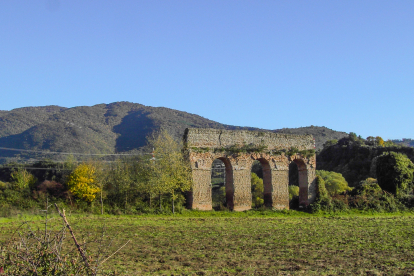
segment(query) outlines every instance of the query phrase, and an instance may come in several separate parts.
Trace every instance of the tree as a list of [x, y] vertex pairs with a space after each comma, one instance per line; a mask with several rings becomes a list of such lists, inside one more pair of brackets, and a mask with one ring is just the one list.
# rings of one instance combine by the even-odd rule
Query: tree
[[101, 214], [105, 213], [104, 212], [104, 206], [103, 201], [107, 194], [105, 184], [107, 184], [108, 180], [108, 173], [109, 171], [107, 167], [100, 161], [94, 161], [92, 165], [95, 169], [95, 174], [94, 185], [99, 188], [99, 199], [101, 207]]
[[259, 207], [263, 205], [264, 203], [263, 193], [264, 191], [263, 180], [256, 175], [255, 173], [251, 173], [251, 183], [252, 199], [253, 207]]
[[161, 130], [160, 132], [155, 134], [152, 138], [149, 139], [149, 143], [153, 146], [154, 150], [155, 160], [151, 164], [151, 172], [150, 181], [153, 185], [153, 191], [158, 191], [160, 194], [165, 193], [170, 195], [172, 200], [172, 211], [175, 212], [175, 207], [174, 203], [180, 192], [188, 191], [191, 189], [192, 181], [190, 164], [184, 158], [181, 149], [181, 145], [173, 139], [171, 135], [165, 130]]
[[384, 141], [380, 136], [376, 136], [375, 138], [372, 136], [368, 136], [366, 140], [366, 144], [373, 146], [379, 146], [383, 147], [385, 146], [385, 142]]
[[155, 160], [149, 160], [146, 155], [146, 158], [140, 158], [137, 163], [136, 161], [133, 168], [134, 172], [134, 182], [138, 184], [140, 192], [149, 196], [149, 207], [152, 208], [152, 198], [156, 196], [156, 195], [160, 193], [159, 189], [153, 181], [153, 167]]
[[324, 143], [323, 147], [325, 147], [323, 148], [333, 146], [337, 144], [338, 144], [338, 140], [336, 139], [332, 139], [334, 140], [328, 140], [328, 141]]
[[128, 205], [129, 198], [133, 193], [131, 187], [133, 184], [132, 168], [132, 164], [126, 160], [122, 160], [118, 159], [112, 164], [111, 168], [107, 172], [105, 181], [110, 189], [112, 194], [112, 199], [126, 210]]
[[377, 179], [371, 178], [367, 178], [359, 183], [358, 187], [356, 187], [356, 189], [355, 193], [359, 194], [360, 195], [372, 195], [377, 196], [382, 194], [382, 190], [378, 183]]
[[358, 140], [358, 136], [355, 134], [357, 133], [351, 132], [349, 134], [349, 139], [353, 141], [354, 141]]
[[368, 145], [375, 146], [375, 144], [376, 142], [374, 137], [372, 136], [368, 136], [366, 139], [366, 144]]
[[311, 210], [315, 212], [317, 211], [324, 210], [329, 210], [332, 204], [332, 201], [328, 194], [325, 183], [324, 179], [319, 175], [317, 175], [315, 180], [316, 182], [316, 197], [314, 201], [310, 206]]
[[292, 199], [299, 196], [299, 186], [294, 185], [290, 185], [288, 186], [289, 196], [289, 200], [293, 200]]
[[26, 169], [18, 168], [18, 170], [11, 173], [12, 183], [11, 183], [14, 190], [20, 191], [24, 190], [33, 189], [35, 184], [36, 184], [37, 180], [33, 175], [29, 173]]
[[384, 147], [385, 145], [385, 143], [383, 139], [379, 136], [378, 135], [375, 139], [377, 147], [378, 146]]
[[389, 138], [388, 140], [384, 142], [384, 147], [395, 147], [398, 145], [396, 144], [391, 140]]
[[77, 197], [91, 203], [95, 199], [96, 195], [100, 190], [96, 182], [96, 171], [95, 167], [91, 164], [83, 163], [85, 164], [81, 164], [69, 175], [67, 185], [70, 192]]
[[400, 153], [392, 152], [386, 152], [379, 156], [376, 161], [376, 173], [378, 184], [382, 189], [395, 195], [399, 197], [412, 191], [413, 187], [414, 165], [409, 158], [405, 155]]
[[321, 177], [324, 181], [325, 186], [330, 196], [336, 195], [342, 193], [346, 191], [350, 191], [353, 189], [349, 187], [347, 182], [343, 176], [339, 173], [321, 170], [316, 170], [316, 175]]

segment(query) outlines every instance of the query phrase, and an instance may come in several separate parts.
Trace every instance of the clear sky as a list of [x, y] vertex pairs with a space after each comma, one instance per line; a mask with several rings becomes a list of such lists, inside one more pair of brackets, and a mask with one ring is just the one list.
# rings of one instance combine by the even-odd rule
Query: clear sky
[[298, 1], [276, 0], [267, 1], [219, 0], [164, 1], [112, 0], [0, 0], [0, 110], [10, 110], [19, 107], [53, 105], [69, 107], [126, 101], [157, 107], [162, 106], [192, 113], [226, 124], [272, 129], [308, 126], [325, 126], [338, 131], [354, 132], [363, 137], [380, 135], [385, 139], [414, 138], [413, 116], [414, 110], [414, 1], [359, 1]]

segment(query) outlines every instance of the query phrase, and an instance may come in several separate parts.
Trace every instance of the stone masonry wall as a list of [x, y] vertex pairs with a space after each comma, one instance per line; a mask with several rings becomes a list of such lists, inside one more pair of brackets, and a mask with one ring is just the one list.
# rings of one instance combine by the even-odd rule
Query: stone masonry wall
[[208, 129], [187, 128], [184, 137], [184, 141], [188, 147], [199, 147], [220, 148], [235, 145], [251, 144], [257, 146], [264, 145], [270, 150], [287, 149], [294, 147], [298, 148], [299, 150], [314, 149], [314, 141], [312, 135], [298, 135], [264, 132], [241, 130], [230, 130]]
[[[212, 210], [211, 172], [212, 162], [216, 159], [222, 160], [226, 166], [226, 199], [232, 210], [241, 211], [250, 209], [252, 204], [251, 193], [251, 170], [254, 160], [259, 160], [266, 171], [264, 179], [265, 197], [265, 205], [278, 209], [289, 209], [289, 201], [288, 187], [289, 181], [289, 164], [294, 161], [299, 167], [300, 201], [303, 206], [312, 202], [315, 197], [315, 189], [314, 185], [316, 162], [315, 156], [309, 154], [309, 150], [314, 150], [314, 141], [312, 135], [299, 135], [279, 134], [249, 131], [239, 131], [208, 129], [195, 129], [191, 128], [186, 130], [184, 135], [185, 151], [192, 168], [193, 184], [190, 206], [192, 209], [207, 210]], [[287, 153], [291, 148], [297, 148], [296, 152]]]

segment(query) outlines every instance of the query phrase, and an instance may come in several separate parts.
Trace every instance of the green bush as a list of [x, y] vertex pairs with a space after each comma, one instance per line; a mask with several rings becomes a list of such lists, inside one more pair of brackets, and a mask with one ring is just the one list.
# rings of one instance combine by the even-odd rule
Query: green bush
[[322, 177], [323, 181], [324, 179], [325, 186], [330, 196], [332, 196], [340, 194], [344, 192], [350, 191], [353, 189], [349, 187], [347, 182], [343, 176], [339, 173], [328, 171], [321, 170], [317, 170], [315, 175]]
[[310, 208], [312, 212], [316, 212], [318, 211], [330, 209], [331, 202], [331, 198], [329, 197], [328, 192], [325, 186], [325, 182], [321, 176], [317, 175], [315, 180], [316, 182], [316, 196], [315, 200], [311, 205], [310, 203]]
[[294, 185], [290, 185], [288, 186], [289, 194], [289, 208], [292, 209], [298, 209], [299, 207], [299, 186]]
[[263, 180], [256, 175], [255, 173], [251, 173], [251, 181], [252, 201], [252, 207], [257, 208], [263, 206], [264, 202], [263, 193], [264, 191]]
[[354, 190], [350, 199], [349, 205], [354, 208], [362, 210], [370, 210], [380, 212], [394, 212], [399, 210], [404, 209], [404, 205], [400, 202], [390, 193], [382, 190], [378, 184], [376, 179], [369, 178], [361, 182]]
[[0, 181], [0, 191], [3, 191], [10, 187], [10, 184], [9, 183]]
[[37, 180], [32, 174], [28, 172], [24, 169], [19, 169], [17, 170], [12, 172], [11, 174], [12, 182], [11, 182], [13, 189], [17, 191], [21, 191], [29, 189], [33, 189], [37, 181]]
[[376, 165], [376, 173], [378, 181], [379, 186], [385, 191], [392, 193], [398, 197], [402, 197], [412, 192], [413, 186], [413, 181], [414, 165], [409, 158], [405, 155], [400, 153], [390, 152], [386, 152], [381, 155], [377, 158]]
[[309, 207], [312, 212], [325, 211], [332, 212], [343, 211], [348, 209], [347, 195], [339, 196], [337, 195], [332, 199], [328, 191], [325, 186], [325, 181], [320, 175], [316, 175], [316, 196], [315, 200]]
[[289, 191], [289, 200], [291, 200], [295, 197], [298, 197], [299, 195], [299, 187], [294, 185], [289, 185], [288, 189]]

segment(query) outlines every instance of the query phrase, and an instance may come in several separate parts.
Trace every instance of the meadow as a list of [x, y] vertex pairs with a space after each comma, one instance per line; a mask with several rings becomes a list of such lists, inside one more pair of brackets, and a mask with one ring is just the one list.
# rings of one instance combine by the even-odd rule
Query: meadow
[[[330, 215], [324, 214], [311, 214], [295, 211], [274, 212], [270, 211], [228, 212], [207, 212], [187, 211], [178, 215], [112, 216], [84, 215], [75, 214], [67, 217], [80, 241], [87, 241], [87, 251], [96, 252], [103, 243], [108, 255], [130, 240], [128, 244], [103, 264], [105, 270], [112, 270], [118, 275], [409, 275], [414, 273], [414, 213], [390, 213], [386, 214], [358, 213]], [[0, 219], [0, 241], [19, 240], [16, 230], [23, 221], [31, 222], [18, 230], [22, 233], [28, 225], [33, 229], [42, 229], [43, 218], [39, 215], [9, 219]], [[54, 214], [49, 227], [60, 224], [60, 218]], [[93, 243], [94, 238], [101, 237], [103, 227], [106, 233], [103, 241]], [[68, 248], [73, 246], [71, 240], [67, 237]]]

